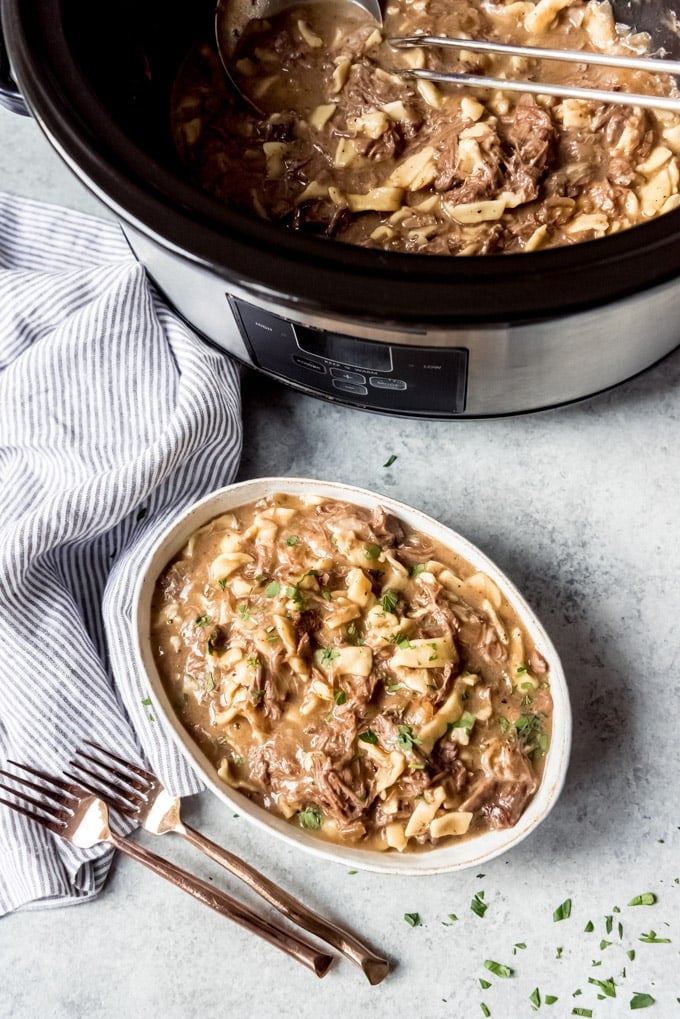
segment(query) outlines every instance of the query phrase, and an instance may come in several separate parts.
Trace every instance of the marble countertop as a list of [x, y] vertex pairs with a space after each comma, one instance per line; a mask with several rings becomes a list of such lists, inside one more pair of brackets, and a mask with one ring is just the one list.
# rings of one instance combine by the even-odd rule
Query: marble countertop
[[[680, 504], [680, 350], [662, 363], [613, 391], [569, 408], [516, 418], [479, 421], [433, 422], [384, 418], [326, 404], [248, 374], [244, 383], [245, 450], [239, 477], [302, 475], [352, 482], [403, 500], [442, 520], [479, 545], [508, 573], [540, 615], [564, 661], [574, 709], [573, 756], [564, 792], [556, 808], [532, 838], [482, 870], [438, 877], [396, 878], [356, 872], [297, 853], [227, 811], [207, 793], [187, 804], [187, 820], [247, 858], [318, 910], [360, 931], [397, 961], [393, 975], [375, 989], [344, 959], [321, 981], [128, 860], [118, 860], [100, 898], [74, 908], [24, 912], [0, 921], [0, 1017], [112, 1017], [293, 1017], [400, 1016], [478, 1019], [486, 1006], [493, 1019], [523, 1019], [535, 1011], [529, 996], [539, 988], [542, 1013], [561, 1019], [580, 1007], [597, 1019], [628, 1015], [633, 992], [646, 992], [657, 1000], [645, 1014], [658, 1019], [680, 1015], [680, 782], [678, 621], [680, 614], [678, 511]], [[32, 123], [0, 111], [0, 188], [107, 215], [62, 165]], [[239, 895], [239, 886], [178, 839], [160, 847], [179, 862]], [[485, 959], [507, 964], [515, 974], [502, 980], [484, 968]], [[659, 900], [652, 906], [628, 906], [631, 897], [651, 890]], [[473, 896], [483, 890], [488, 909], [481, 919], [469, 909]], [[567, 898], [572, 902], [571, 918], [556, 923], [552, 913]], [[615, 980], [615, 999], [593, 981]], [[640, 942], [651, 929], [671, 943]], [[413, 928], [403, 920], [405, 913], [419, 913], [421, 924]]]

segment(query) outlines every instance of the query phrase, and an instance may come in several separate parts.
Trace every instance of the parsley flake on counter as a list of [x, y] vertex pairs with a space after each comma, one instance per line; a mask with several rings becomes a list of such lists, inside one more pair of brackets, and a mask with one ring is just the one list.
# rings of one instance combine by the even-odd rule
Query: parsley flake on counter
[[655, 999], [647, 993], [635, 992], [630, 1002], [630, 1009], [635, 1010], [649, 1007], [655, 1003]]
[[557, 907], [553, 913], [553, 921], [556, 922], [564, 920], [570, 917], [572, 903], [571, 899], [566, 899]]
[[598, 980], [592, 977], [588, 977], [588, 982], [593, 985], [599, 987], [606, 997], [616, 998], [616, 985], [612, 977], [605, 980]]
[[489, 905], [483, 901], [485, 892], [481, 891], [476, 893], [470, 904], [470, 908], [479, 918], [483, 917]]
[[419, 913], [415, 912], [411, 913], [405, 913], [403, 918], [411, 927], [415, 927], [421, 925], [421, 919]]
[[602, 939], [599, 946], [600, 950], [604, 950], [612, 944], [612, 942], [604, 939]]
[[588, 921], [583, 931], [589, 933], [594, 931], [594, 925], [592, 921]]
[[492, 987], [492, 986], [491, 982], [483, 978], [479, 978], [479, 982], [482, 989], [488, 989]]
[[298, 820], [300, 825], [307, 830], [317, 830], [321, 828], [323, 823], [323, 812], [317, 805], [311, 804], [298, 814]]
[[481, 1010], [484, 1016], [488, 1019], [491, 1015], [491, 1013], [487, 1005], [483, 1002], [481, 1002], [480, 1005]]
[[553, 995], [546, 995], [544, 999], [544, 1003], [549, 1006], [554, 1004], [559, 1000], [557, 996]]
[[541, 1007], [541, 1000], [540, 991], [538, 987], [529, 995], [529, 1000], [536, 1010]]
[[197, 617], [195, 621], [196, 625], [202, 628], [211, 624], [212, 622], [212, 617], [207, 614], [202, 614]]
[[605, 923], [606, 933], [611, 933], [613, 925], [613, 918], [610, 914], [605, 917]]
[[640, 936], [639, 941], [652, 944], [663, 943], [671, 943], [671, 939], [667, 938], [659, 938], [655, 931], [651, 930], [648, 934], [644, 933]]
[[513, 955], [516, 955], [518, 950], [523, 950], [527, 948], [526, 943], [516, 943], [513, 947]]
[[384, 468], [389, 468], [395, 463], [398, 458], [396, 454], [391, 454], [388, 459], [383, 465]]
[[580, 1007], [574, 1007], [571, 1014], [578, 1016], [585, 1017], [585, 1019], [592, 1019], [593, 1014], [591, 1009]]
[[634, 961], [635, 960], [635, 956], [636, 954], [634, 949], [630, 949], [626, 953], [630, 961]]
[[628, 904], [630, 906], [638, 906], [643, 905], [647, 906], [655, 904], [657, 901], [656, 894], [649, 892], [643, 893], [632, 898]]
[[557, 947], [556, 950], [555, 958], [557, 959], [561, 959], [562, 958], [563, 948], [561, 947]]
[[512, 977], [514, 973], [513, 969], [505, 965], [492, 960], [485, 960], [484, 963], [485, 968], [495, 975], [504, 978]]
[[267, 585], [265, 589], [265, 594], [267, 598], [274, 598], [280, 593], [281, 589], [281, 585], [278, 581], [274, 580]]

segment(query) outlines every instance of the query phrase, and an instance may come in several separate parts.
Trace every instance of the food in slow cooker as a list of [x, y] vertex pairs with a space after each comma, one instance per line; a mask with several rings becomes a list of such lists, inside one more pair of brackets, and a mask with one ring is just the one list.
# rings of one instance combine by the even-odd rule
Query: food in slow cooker
[[[175, 86], [173, 117], [176, 145], [198, 183], [226, 203], [297, 230], [315, 233], [353, 244], [394, 251], [460, 255], [532, 251], [606, 236], [678, 207], [680, 115], [585, 101], [476, 90], [405, 80], [390, 71], [407, 66], [464, 71], [662, 95], [677, 94], [673, 78], [644, 72], [587, 66], [587, 51], [626, 54], [648, 52], [654, 45], [649, 36], [615, 25], [610, 5], [592, 0], [486, 0], [389, 0], [383, 31], [349, 3], [312, 4], [288, 11], [244, 36], [237, 67], [244, 87], [265, 113], [259, 117], [230, 92], [214, 49], [204, 45], [187, 61]], [[583, 65], [432, 49], [394, 50], [385, 39], [421, 33], [584, 50]]]
[[213, 763], [224, 782], [262, 806], [325, 839], [374, 850], [411, 850], [516, 825], [539, 785], [551, 734], [552, 704], [547, 665], [496, 584], [458, 556], [384, 512], [332, 499], [276, 495], [214, 519], [195, 533], [157, 581], [152, 610], [152, 644], [160, 676], [182, 722]]

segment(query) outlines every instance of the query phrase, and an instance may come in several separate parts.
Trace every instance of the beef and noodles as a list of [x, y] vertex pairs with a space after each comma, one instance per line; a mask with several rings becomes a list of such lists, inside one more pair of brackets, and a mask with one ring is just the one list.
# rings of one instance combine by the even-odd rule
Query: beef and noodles
[[[677, 95], [673, 78], [646, 72], [587, 66], [587, 51], [634, 56], [654, 51], [654, 39], [615, 23], [609, 3], [590, 0], [388, 0], [383, 31], [354, 4], [337, 0], [294, 8], [245, 32], [236, 66], [242, 86], [264, 113], [260, 117], [230, 90], [213, 45], [198, 46], [186, 61], [174, 88], [172, 119], [177, 150], [197, 183], [227, 204], [298, 231], [311, 232], [353, 244], [393, 251], [461, 255], [530, 251], [599, 238], [663, 214], [679, 205], [680, 114], [586, 101], [465, 88], [405, 79], [392, 72], [405, 67], [461, 71], [658, 95]], [[584, 50], [583, 65], [440, 49], [396, 50], [385, 40], [415, 33]]]
[[214, 764], [223, 782], [258, 804], [325, 839], [373, 850], [415, 850], [515, 825], [539, 786], [551, 734], [552, 704], [547, 664], [495, 583], [452, 552], [407, 527], [380, 508], [371, 511], [328, 498], [276, 495], [217, 518], [195, 532], [157, 581], [152, 612], [152, 644], [161, 679], [184, 726]]

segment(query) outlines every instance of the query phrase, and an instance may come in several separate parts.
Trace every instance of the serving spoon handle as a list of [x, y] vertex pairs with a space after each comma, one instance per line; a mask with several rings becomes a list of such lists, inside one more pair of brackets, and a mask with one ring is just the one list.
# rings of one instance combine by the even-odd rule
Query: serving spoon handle
[[378, 955], [366, 944], [349, 932], [318, 915], [275, 884], [249, 864], [189, 826], [179, 821], [172, 830], [181, 835], [194, 846], [237, 877], [289, 920], [308, 931], [335, 948], [362, 970], [371, 985], [375, 985], [381, 982], [390, 972], [390, 962], [385, 958]]

